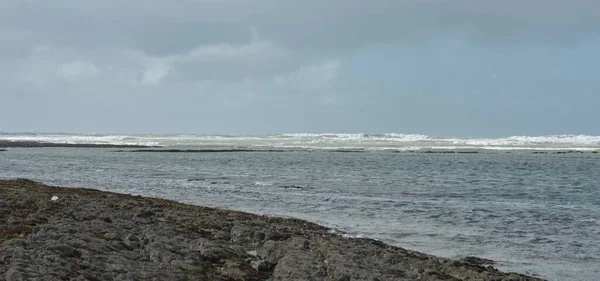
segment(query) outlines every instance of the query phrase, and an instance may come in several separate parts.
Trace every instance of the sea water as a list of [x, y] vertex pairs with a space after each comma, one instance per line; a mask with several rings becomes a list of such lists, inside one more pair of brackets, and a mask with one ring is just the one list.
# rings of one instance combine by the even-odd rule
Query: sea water
[[[375, 238], [391, 244], [440, 256], [454, 258], [477, 256], [494, 260], [499, 269], [544, 277], [550, 280], [597, 280], [600, 271], [600, 157], [600, 136], [560, 136], [493, 138], [443, 138], [418, 135], [388, 134], [375, 135], [361, 134], [220, 135], [142, 135], [10, 134], [4, 133], [0, 139], [62, 142], [160, 145], [183, 149], [244, 148], [252, 151], [208, 153], [119, 152], [115, 149], [63, 148], [12, 148], [0, 154], [0, 178], [24, 177], [55, 185], [87, 187], [111, 191], [172, 199], [187, 203], [304, 219], [328, 226], [347, 236]], [[464, 153], [423, 153], [448, 151]]]

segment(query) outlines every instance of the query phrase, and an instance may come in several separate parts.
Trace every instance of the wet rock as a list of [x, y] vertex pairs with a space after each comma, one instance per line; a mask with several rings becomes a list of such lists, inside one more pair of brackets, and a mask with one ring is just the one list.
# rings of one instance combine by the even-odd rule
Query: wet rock
[[495, 263], [493, 260], [486, 259], [472, 256], [466, 256], [468, 257], [461, 258], [460, 261], [464, 261], [463, 262], [475, 265], [491, 265]]
[[273, 231], [265, 233], [265, 237], [264, 240], [267, 241], [271, 240], [276, 241], [285, 240], [290, 238], [290, 234], [276, 231]]

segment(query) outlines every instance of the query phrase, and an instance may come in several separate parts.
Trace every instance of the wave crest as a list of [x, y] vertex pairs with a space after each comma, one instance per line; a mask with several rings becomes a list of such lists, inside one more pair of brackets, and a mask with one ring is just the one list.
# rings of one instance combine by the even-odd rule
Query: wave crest
[[2, 132], [0, 136], [0, 140], [17, 141], [29, 141], [80, 144], [146, 145], [151, 146], [192, 147], [231, 147], [238, 148], [259, 147], [316, 149], [361, 150], [365, 151], [378, 150], [388, 150], [409, 151], [450, 149], [493, 150], [577, 150], [581, 151], [600, 150], [600, 136], [578, 135], [514, 136], [502, 138], [469, 138], [447, 137], [434, 137], [418, 134], [389, 133], [381, 134], [359, 133], [355, 134], [333, 133], [314, 134], [308, 133], [273, 134], [265, 135], [199, 134], [74, 134], [58, 133], [54, 134], [40, 133], [8, 133]]

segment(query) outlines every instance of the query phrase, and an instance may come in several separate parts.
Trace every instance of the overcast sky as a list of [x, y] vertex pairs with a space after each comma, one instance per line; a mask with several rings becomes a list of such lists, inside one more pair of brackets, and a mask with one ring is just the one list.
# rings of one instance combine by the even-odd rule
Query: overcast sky
[[575, 134], [600, 135], [600, 1], [596, 0], [301, 0], [164, 0], [91, 1], [71, 0], [0, 0], [0, 131], [175, 133], [265, 133], [324, 132], [417, 133], [440, 136], [489, 136]]

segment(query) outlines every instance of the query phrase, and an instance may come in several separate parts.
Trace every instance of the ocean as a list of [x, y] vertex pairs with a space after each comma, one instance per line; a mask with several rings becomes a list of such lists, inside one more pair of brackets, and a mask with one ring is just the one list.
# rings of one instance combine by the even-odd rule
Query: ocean
[[597, 280], [600, 275], [600, 159], [600, 136], [568, 135], [530, 137], [479, 138], [436, 137], [410, 134], [289, 134], [267, 135], [185, 135], [0, 133], [0, 140], [7, 140], [97, 144], [126, 144], [159, 146], [171, 149], [220, 149], [233, 151], [196, 153], [132, 152], [127, 149], [95, 148], [12, 148], [0, 153], [0, 178], [27, 178], [54, 185], [95, 188], [103, 190], [165, 198], [187, 203], [252, 212], [262, 214], [300, 218], [331, 227], [333, 231], [352, 237], [368, 237], [406, 248], [449, 258], [476, 256], [494, 260], [497, 268], [557, 280]]

